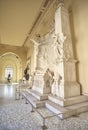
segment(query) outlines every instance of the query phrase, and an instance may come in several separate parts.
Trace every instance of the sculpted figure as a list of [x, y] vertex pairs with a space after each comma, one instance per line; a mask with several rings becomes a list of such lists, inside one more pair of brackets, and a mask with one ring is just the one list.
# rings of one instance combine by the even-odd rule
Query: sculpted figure
[[36, 71], [37, 65], [37, 55], [38, 57], [40, 43], [35, 41], [34, 39], [30, 39], [34, 44], [34, 67]]
[[44, 86], [47, 87], [51, 87], [52, 79], [53, 74], [51, 72], [49, 68], [48, 68], [45, 73], [44, 76]]
[[31, 76], [30, 74], [29, 83], [29, 88], [32, 88], [34, 83], [34, 81], [35, 71]]
[[9, 83], [11, 80], [11, 74], [9, 73], [7, 79]]
[[27, 66], [24, 71], [24, 76], [26, 80], [29, 80], [30, 68], [30, 64], [28, 62]]
[[53, 44], [56, 57], [57, 58], [62, 58], [63, 56], [63, 44], [66, 38], [67, 37], [62, 34], [64, 33], [59, 33], [61, 34], [54, 34], [53, 36], [54, 40], [54, 44]]
[[53, 81], [51, 92], [53, 95], [57, 95], [59, 87], [60, 82], [62, 78], [62, 77], [59, 73], [55, 73], [53, 79], [54, 77], [54, 83]]

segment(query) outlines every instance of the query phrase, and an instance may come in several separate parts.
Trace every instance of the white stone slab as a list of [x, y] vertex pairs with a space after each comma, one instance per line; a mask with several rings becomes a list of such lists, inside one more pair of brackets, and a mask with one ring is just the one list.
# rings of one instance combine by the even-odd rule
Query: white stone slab
[[47, 101], [45, 105], [48, 109], [57, 114], [58, 114], [58, 116], [62, 119], [70, 117], [75, 115], [76, 117], [79, 113], [86, 112], [88, 111], [88, 102], [76, 104], [73, 105], [68, 107], [62, 107], [50, 101]]
[[39, 100], [44, 100], [48, 99], [48, 94], [42, 94], [35, 90], [31, 89], [27, 89], [26, 91]]
[[26, 97], [27, 101], [33, 105], [33, 107], [37, 108], [45, 106], [45, 101], [40, 101], [30, 94], [26, 91], [23, 91], [22, 94], [24, 97], [25, 99]]
[[67, 106], [75, 104], [84, 102], [88, 101], [88, 96], [83, 96], [79, 95], [81, 96], [72, 97], [64, 99], [63, 98], [52, 95], [49, 95], [48, 98], [49, 100], [61, 106]]

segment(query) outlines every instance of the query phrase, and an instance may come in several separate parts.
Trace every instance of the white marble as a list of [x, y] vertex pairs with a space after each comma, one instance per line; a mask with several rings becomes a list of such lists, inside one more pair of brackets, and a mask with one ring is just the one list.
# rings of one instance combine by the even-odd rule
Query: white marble
[[50, 93], [51, 91], [51, 82], [52, 78], [51, 77], [51, 73], [49, 69], [47, 69], [45, 73], [41, 71], [40, 72], [38, 71], [35, 72], [34, 79], [33, 90], [35, 90], [41, 93], [45, 93], [43, 94], [47, 93]]
[[[31, 105], [29, 104], [25, 104], [25, 101], [23, 100], [18, 101], [20, 100], [13, 100], [13, 102], [7, 105], [1, 106], [0, 107], [0, 130], [8, 130], [6, 129], [13, 130], [42, 130], [41, 126], [43, 125], [43, 120], [39, 114], [35, 111], [34, 113], [31, 113]], [[54, 115], [53, 114], [52, 112], [45, 108], [40, 108], [42, 109], [38, 109], [38, 110], [43, 116], [47, 118], [45, 121], [45, 125], [47, 126], [47, 130], [88, 130], [88, 112], [80, 114], [80, 115], [73, 117], [71, 117], [67, 119], [61, 120], [57, 117], [56, 116], [49, 118], [46, 117]]]

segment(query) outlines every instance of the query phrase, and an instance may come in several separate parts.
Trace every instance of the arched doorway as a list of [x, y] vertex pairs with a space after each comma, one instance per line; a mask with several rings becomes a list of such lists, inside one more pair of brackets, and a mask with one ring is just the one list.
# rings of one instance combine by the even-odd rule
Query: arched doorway
[[0, 82], [6, 83], [7, 81], [7, 77], [8, 73], [11, 73], [12, 82], [18, 82], [22, 77], [22, 62], [20, 57], [14, 53], [10, 52], [8, 52], [0, 56]]

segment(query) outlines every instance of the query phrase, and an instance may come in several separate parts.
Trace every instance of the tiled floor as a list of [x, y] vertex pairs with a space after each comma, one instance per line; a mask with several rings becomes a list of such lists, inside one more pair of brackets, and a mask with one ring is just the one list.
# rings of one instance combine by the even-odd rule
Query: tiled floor
[[[15, 86], [17, 85], [12, 85], [8, 84], [10, 85], [0, 85], [0, 130], [42, 130], [41, 127], [43, 124], [43, 120], [40, 115], [36, 111], [32, 113], [31, 112], [31, 105], [29, 104], [25, 104], [25, 100], [15, 100]], [[88, 112], [80, 114], [76, 117], [66, 118], [68, 119], [61, 120], [57, 117], [54, 117], [46, 119], [45, 124], [48, 127], [47, 130], [88, 130]], [[50, 111], [45, 108], [40, 109], [39, 110], [43, 115], [47, 116], [49, 114], [53, 114]]]
[[15, 85], [9, 84], [0, 84], [0, 106], [4, 104], [7, 104], [11, 102], [15, 99], [15, 89], [16, 83]]

